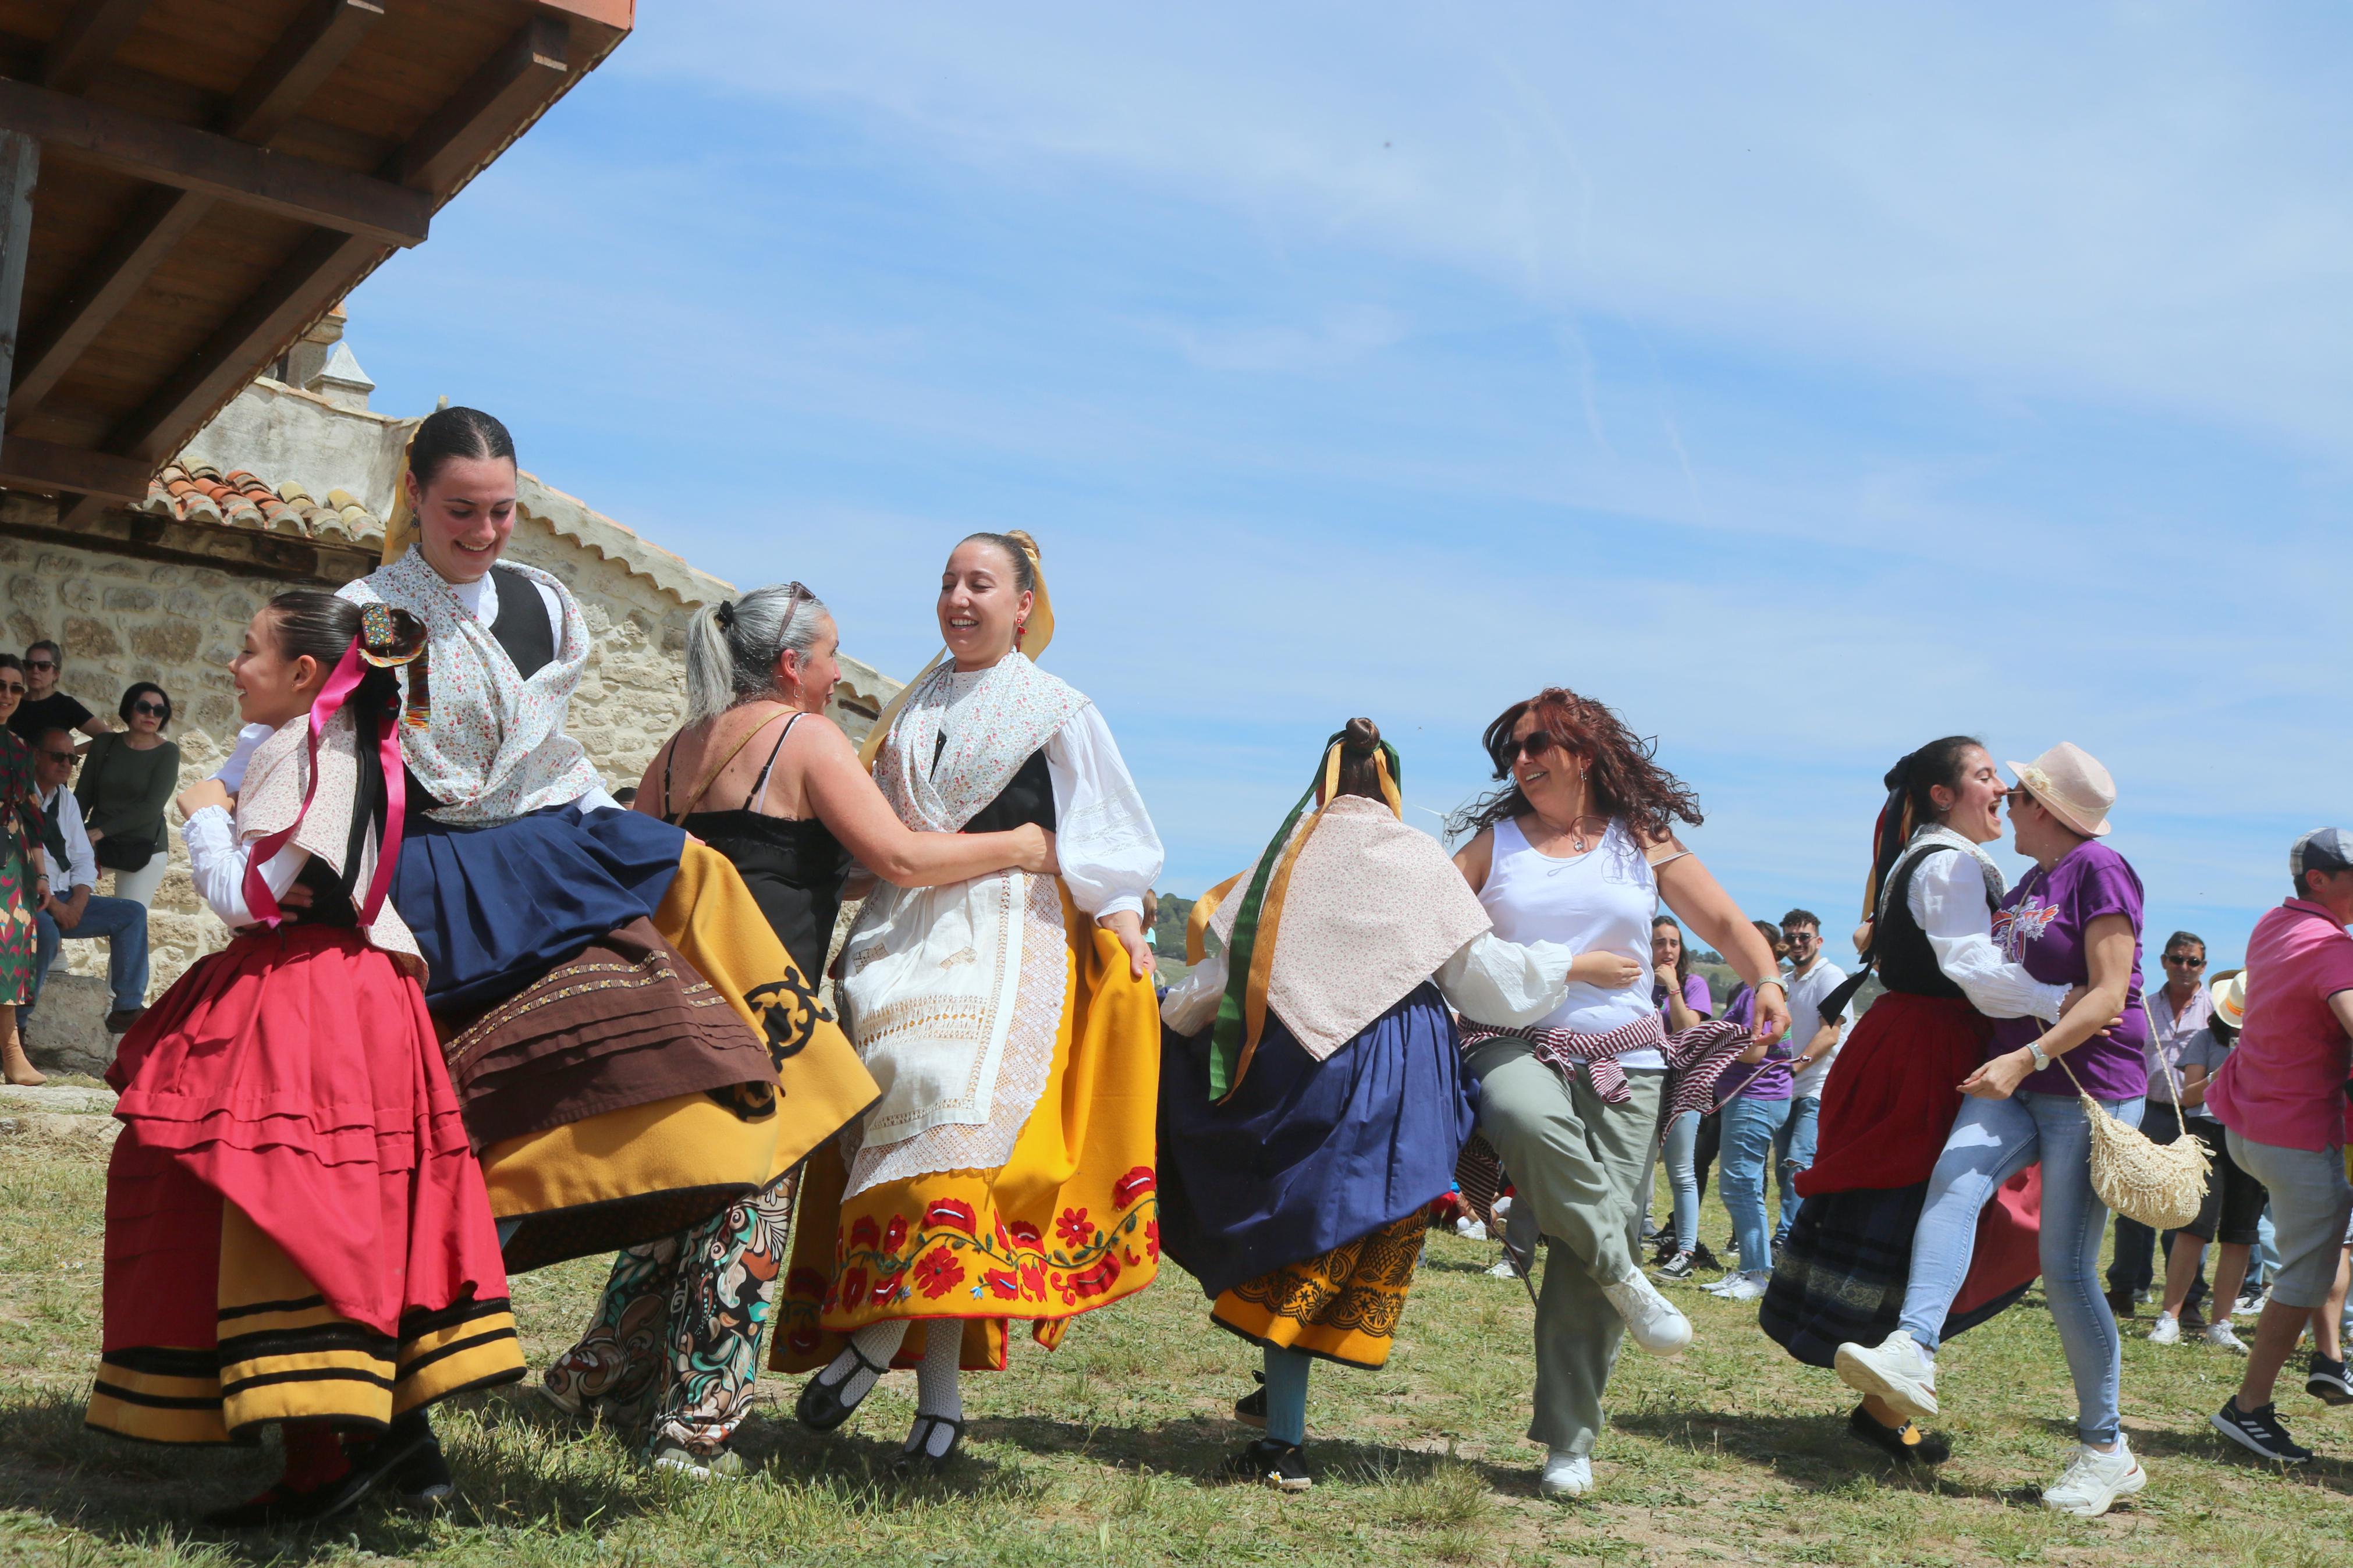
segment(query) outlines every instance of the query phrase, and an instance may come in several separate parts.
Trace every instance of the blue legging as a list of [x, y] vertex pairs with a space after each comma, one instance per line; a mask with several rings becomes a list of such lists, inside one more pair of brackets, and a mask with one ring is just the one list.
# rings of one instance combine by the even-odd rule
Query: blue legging
[[1303, 1443], [1306, 1395], [1314, 1358], [1302, 1352], [1268, 1346], [1263, 1351], [1268, 1411], [1268, 1437], [1293, 1445]]

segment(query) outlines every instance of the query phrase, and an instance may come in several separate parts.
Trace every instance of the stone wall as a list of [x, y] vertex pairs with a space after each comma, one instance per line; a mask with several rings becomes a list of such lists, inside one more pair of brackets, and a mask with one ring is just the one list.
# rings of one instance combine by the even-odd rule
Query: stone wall
[[[16, 651], [38, 637], [55, 638], [66, 647], [63, 689], [110, 717], [125, 686], [152, 679], [171, 694], [177, 714], [169, 734], [182, 747], [184, 787], [216, 768], [239, 728], [227, 668], [250, 616], [277, 584], [177, 564], [156, 564], [67, 546], [0, 538], [0, 574], [6, 582], [6, 645]], [[546, 569], [566, 584], [582, 605], [593, 647], [567, 725], [612, 788], [633, 784], [684, 713], [682, 647], [691, 607], [638, 575], [559, 536], [546, 522], [526, 515], [519, 519], [510, 548], [513, 559]], [[173, 833], [173, 868], [159, 889], [151, 921], [153, 964], [150, 996], [157, 995], [196, 958], [225, 944], [227, 930], [195, 898], [177, 832]], [[69, 942], [59, 968], [81, 974], [103, 973], [104, 943]], [[100, 892], [111, 890], [112, 874], [100, 870]]]

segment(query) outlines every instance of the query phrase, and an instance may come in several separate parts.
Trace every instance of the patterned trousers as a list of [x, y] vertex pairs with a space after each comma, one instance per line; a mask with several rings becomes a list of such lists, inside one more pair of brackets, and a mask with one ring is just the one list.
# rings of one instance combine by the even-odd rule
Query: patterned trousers
[[667, 1439], [706, 1458], [725, 1444], [747, 1412], [786, 1250], [798, 1174], [797, 1169], [700, 1226], [619, 1252], [586, 1334], [543, 1373], [546, 1389], [560, 1405], [626, 1431], [649, 1426], [645, 1444], [649, 1452]]

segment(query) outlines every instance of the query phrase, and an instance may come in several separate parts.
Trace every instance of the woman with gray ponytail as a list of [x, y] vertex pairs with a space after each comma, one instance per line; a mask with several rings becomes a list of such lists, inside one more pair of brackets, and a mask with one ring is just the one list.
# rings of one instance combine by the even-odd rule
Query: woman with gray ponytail
[[[996, 833], [910, 831], [860, 764], [851, 742], [824, 711], [839, 676], [838, 627], [823, 602], [797, 582], [702, 608], [692, 619], [686, 655], [690, 722], [653, 757], [636, 795], [635, 809], [675, 824], [733, 862], [814, 1001], [847, 879], [856, 866], [901, 887], [934, 887], [1010, 868], [1042, 877], [1057, 872], [1052, 832], [1030, 823]], [[548, 1396], [575, 1414], [595, 1407], [609, 1425], [648, 1428], [647, 1455], [654, 1466], [705, 1475], [742, 1469], [727, 1443], [748, 1408], [793, 1211], [797, 1176], [789, 1173], [700, 1226], [621, 1252], [584, 1339], [544, 1374]], [[687, 1321], [648, 1333], [676, 1304], [686, 1303]], [[667, 1361], [657, 1372], [641, 1362], [659, 1344]]]

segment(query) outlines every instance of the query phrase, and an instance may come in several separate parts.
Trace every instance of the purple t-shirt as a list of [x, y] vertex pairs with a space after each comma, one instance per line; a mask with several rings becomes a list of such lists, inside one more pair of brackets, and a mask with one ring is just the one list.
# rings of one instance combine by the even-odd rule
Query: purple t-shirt
[[[2122, 856], [2098, 840], [2085, 840], [2046, 872], [2039, 867], [2030, 871], [2004, 899], [1993, 920], [1993, 941], [2003, 955], [2044, 983], [2069, 985], [2089, 983], [2084, 932], [2094, 920], [2110, 914], [2125, 915], [2136, 933], [2127, 1003], [2119, 1020], [2046, 1069], [2030, 1075], [2020, 1087], [2025, 1091], [2068, 1095], [2076, 1091], [2067, 1068], [2095, 1100], [2113, 1100], [2144, 1097], [2147, 1090], [2147, 1047], [2148, 1024], [2143, 1001], [2139, 936], [2143, 920], [2143, 886]], [[2033, 1017], [1996, 1020], [1992, 1052], [1997, 1054], [2023, 1048], [2048, 1026]]]
[[[1692, 973], [1683, 977], [1682, 989], [1685, 1005], [1704, 1020], [1713, 1015], [1715, 1006], [1712, 994], [1704, 976]], [[1652, 990], [1653, 1003], [1664, 1018], [1667, 1012], [1667, 992], [1664, 986], [1654, 980]]]
[[[1732, 1063], [1719, 1081], [1715, 1097], [1720, 1101], [1737, 1096], [1760, 1100], [1791, 1100], [1794, 1081], [1790, 1064], [1794, 1055], [1788, 1034], [1769, 1045], [1764, 1060], [1754, 1064]], [[1745, 982], [1723, 1012], [1724, 1020], [1739, 1025], [1745, 1030], [1753, 1029], [1755, 1019], [1755, 992]]]

